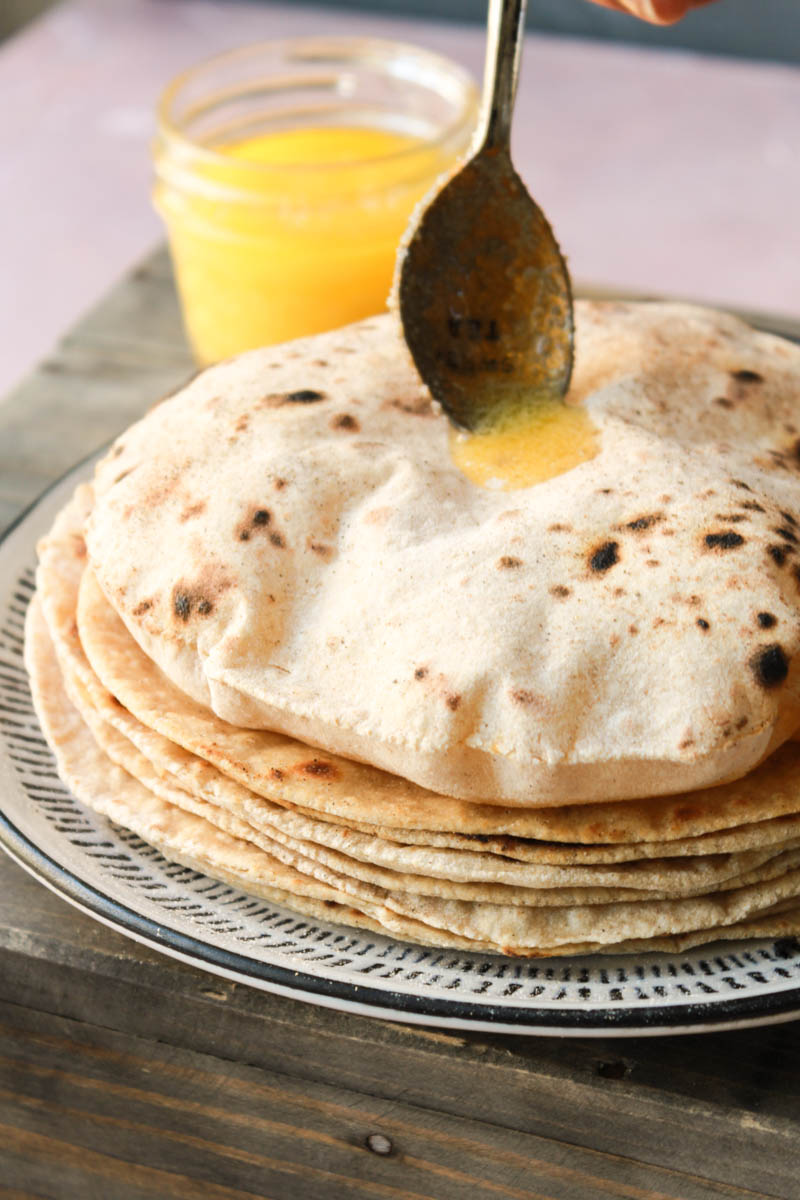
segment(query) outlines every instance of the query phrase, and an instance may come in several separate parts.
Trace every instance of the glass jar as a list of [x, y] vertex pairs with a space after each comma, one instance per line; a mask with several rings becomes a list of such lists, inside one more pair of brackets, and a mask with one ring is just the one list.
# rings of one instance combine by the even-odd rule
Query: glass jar
[[167, 87], [160, 104], [155, 148], [155, 203], [166, 224], [187, 334], [202, 365], [251, 348], [335, 328], [384, 310], [391, 283], [397, 246], [416, 202], [467, 152], [477, 117], [478, 93], [467, 71], [434, 53], [412, 46], [370, 38], [303, 38], [249, 46], [214, 58], [182, 74]]

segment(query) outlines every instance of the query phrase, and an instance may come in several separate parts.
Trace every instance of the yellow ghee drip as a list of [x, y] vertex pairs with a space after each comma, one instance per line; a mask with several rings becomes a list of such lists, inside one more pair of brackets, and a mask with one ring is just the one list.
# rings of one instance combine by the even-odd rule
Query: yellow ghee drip
[[472, 482], [483, 487], [509, 490], [529, 487], [563, 473], [595, 456], [599, 448], [596, 429], [585, 409], [546, 399], [526, 404], [522, 402], [504, 410], [489, 426], [471, 433], [453, 429], [450, 436], [450, 450], [453, 461]]

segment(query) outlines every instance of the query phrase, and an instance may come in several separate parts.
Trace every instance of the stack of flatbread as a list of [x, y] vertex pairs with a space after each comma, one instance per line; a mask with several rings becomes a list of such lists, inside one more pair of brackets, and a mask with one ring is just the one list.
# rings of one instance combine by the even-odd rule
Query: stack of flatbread
[[26, 652], [38, 713], [64, 779], [79, 799], [177, 860], [304, 913], [428, 944], [522, 955], [681, 948], [716, 939], [800, 932], [800, 692], [800, 349], [721, 314], [679, 305], [577, 305], [577, 361], [570, 402], [584, 404], [597, 431], [597, 456], [548, 482], [512, 491], [475, 486], [450, 460], [448, 426], [415, 374], [391, 317], [220, 363], [155, 408], [117, 441], [41, 543], [37, 595], [30, 609]]

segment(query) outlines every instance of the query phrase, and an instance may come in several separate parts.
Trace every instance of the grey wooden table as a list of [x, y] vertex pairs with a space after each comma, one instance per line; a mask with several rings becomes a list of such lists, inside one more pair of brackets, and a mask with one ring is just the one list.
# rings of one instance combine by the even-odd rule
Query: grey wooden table
[[[800, 1197], [800, 1023], [679, 1039], [571, 1040], [518, 1038], [432, 1031], [343, 1014], [252, 990], [163, 958], [80, 914], [0, 855], [0, 1199], [99, 1200], [240, 1200], [252, 1196], [280, 1200], [456, 1200], [590, 1200], [614, 1196], [633, 1200], [707, 1200], [712, 1197]], [[76, 328], [0, 408], [0, 526], [6, 526], [44, 487], [86, 453], [102, 444], [190, 372], [166, 259], [158, 254], [130, 277]]]

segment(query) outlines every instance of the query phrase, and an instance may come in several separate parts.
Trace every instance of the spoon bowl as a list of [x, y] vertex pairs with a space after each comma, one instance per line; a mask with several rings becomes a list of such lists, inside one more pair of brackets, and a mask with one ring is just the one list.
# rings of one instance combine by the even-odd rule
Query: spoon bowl
[[571, 288], [566, 265], [546, 218], [527, 191], [512, 164], [509, 147], [511, 117], [524, 23], [523, 0], [491, 0], [483, 115], [477, 139], [479, 149], [433, 198], [406, 236], [400, 253], [396, 283], [397, 302], [406, 341], [421, 377], [457, 427], [473, 432], [484, 431], [525, 407], [562, 401], [569, 385], [573, 353], [573, 322]]

